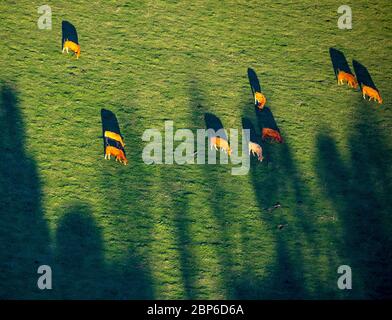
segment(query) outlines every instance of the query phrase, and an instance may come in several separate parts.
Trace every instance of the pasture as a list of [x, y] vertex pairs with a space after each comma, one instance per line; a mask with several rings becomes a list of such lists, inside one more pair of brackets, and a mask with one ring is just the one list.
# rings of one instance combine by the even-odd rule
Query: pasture
[[[0, 2], [0, 147], [0, 299], [355, 299], [392, 297], [392, 225], [391, 221], [392, 93], [391, 1], [344, 1], [353, 9], [353, 30], [340, 30], [337, 26], [339, 1], [242, 1], [237, 0], [151, 1], [47, 1], [52, 10], [52, 30], [40, 30], [37, 26], [39, 1], [7, 0]], [[248, 175], [236, 176], [230, 174], [231, 165], [146, 165], [141, 157], [145, 142], [140, 138], [146, 129], [154, 128], [163, 131], [165, 120], [173, 120], [175, 129], [205, 129], [204, 115], [209, 112], [221, 120], [225, 128], [242, 128], [242, 118], [250, 118], [259, 133], [247, 71], [248, 67], [254, 69], [284, 139], [284, 144], [263, 144], [265, 160], [260, 164], [253, 158]], [[383, 97], [383, 105], [363, 100], [360, 92], [337, 84], [329, 54], [330, 47], [342, 51], [351, 67], [353, 58], [366, 67]], [[128, 166], [104, 160], [100, 112], [102, 108], [110, 110], [117, 116], [126, 144]], [[72, 22], [78, 31], [81, 54], [80, 59], [61, 53], [61, 23], [63, 19]], [[50, 264], [53, 272], [53, 290], [37, 289], [37, 267]], [[340, 290], [337, 285], [339, 265], [349, 265], [352, 269], [352, 290]], [[281, 208], [268, 210], [279, 201]]]

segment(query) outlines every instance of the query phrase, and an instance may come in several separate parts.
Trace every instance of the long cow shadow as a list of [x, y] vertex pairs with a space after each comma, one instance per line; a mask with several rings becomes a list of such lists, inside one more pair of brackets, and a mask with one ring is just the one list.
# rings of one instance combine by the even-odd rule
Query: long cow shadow
[[106, 140], [104, 135], [105, 131], [108, 131], [113, 132], [117, 134], [123, 139], [117, 117], [116, 116], [112, 111], [105, 109], [101, 109], [101, 113], [102, 133], [103, 143], [104, 153], [105, 155], [106, 146], [107, 144], [111, 145], [112, 143], [116, 143], [111, 146], [121, 149], [124, 153], [126, 156], [126, 152], [124, 148], [118, 143], [111, 139], [110, 140]]
[[261, 92], [261, 86], [258, 77], [256, 73], [253, 68], [248, 68], [247, 72], [248, 76], [248, 78], [251, 89], [253, 95], [254, 97], [255, 92]]
[[[261, 110], [256, 107], [255, 106], [255, 110], [257, 122], [261, 130], [262, 133], [264, 129], [271, 129], [275, 131], [280, 134], [280, 130], [273, 114], [269, 107], [266, 106]], [[279, 140], [280, 143], [284, 142], [283, 141], [283, 139]]]
[[226, 133], [224, 129], [223, 123], [221, 121], [218, 117], [211, 113], [205, 113], [204, 115], [205, 125], [207, 129], [211, 129], [216, 132], [217, 132], [217, 136], [222, 138], [228, 141], [228, 138]]
[[18, 94], [14, 83], [0, 83], [0, 126], [1, 130], [0, 147], [2, 151], [2, 159], [0, 163], [0, 202], [2, 208], [0, 218], [0, 299], [11, 299], [40, 298], [46, 295], [37, 288], [37, 270], [40, 265], [51, 264], [52, 259], [49, 244], [49, 234], [47, 225], [44, 219], [41, 204], [41, 184], [38, 174], [35, 160], [27, 154], [25, 143], [24, 123], [18, 105]]
[[339, 70], [351, 74], [353, 74], [348, 63], [346, 58], [343, 52], [337, 49], [331, 47], [330, 49], [329, 47], [329, 52], [333, 68], [334, 73], [337, 81], [337, 77]]
[[65, 41], [68, 40], [73, 42], [77, 44], [79, 44], [77, 31], [74, 25], [68, 21], [62, 21], [62, 48], [63, 46]]
[[249, 118], [245, 117], [243, 117], [242, 120], [242, 125], [243, 129], [248, 130], [249, 130], [250, 134], [250, 141], [260, 144], [261, 144], [261, 139], [257, 133], [255, 128], [252, 122]]
[[370, 74], [365, 66], [364, 66], [356, 60], [353, 60], [353, 64], [354, 70], [359, 84], [362, 88], [365, 85], [371, 87], [376, 90], [378, 91], [378, 90]]
[[[265, 127], [265, 129], [271, 129], [275, 131], [280, 134], [280, 130], [277, 124], [272, 112], [268, 106], [264, 106], [261, 110], [256, 106], [254, 106], [257, 122], [261, 133]], [[256, 91], [261, 92], [260, 83], [256, 73], [252, 68], [248, 68], [248, 77], [251, 88], [253, 95], [254, 95]], [[245, 102], [244, 105], [248, 105]], [[284, 142], [282, 140], [278, 142]], [[244, 109], [247, 111], [248, 108]]]
[[390, 196], [392, 191], [390, 163], [392, 159], [391, 148], [387, 143], [388, 140], [379, 126], [377, 117], [371, 109], [367, 108], [361, 98], [356, 107], [355, 123], [349, 141], [350, 156], [346, 162], [338, 150], [334, 139], [330, 133], [323, 132], [319, 134], [316, 144], [318, 155], [314, 170], [318, 172], [320, 184], [325, 188], [326, 194], [335, 208], [343, 228], [343, 241], [339, 249], [347, 264], [351, 266], [353, 274], [353, 290], [358, 298], [392, 298], [392, 242], [387, 227], [392, 207]]

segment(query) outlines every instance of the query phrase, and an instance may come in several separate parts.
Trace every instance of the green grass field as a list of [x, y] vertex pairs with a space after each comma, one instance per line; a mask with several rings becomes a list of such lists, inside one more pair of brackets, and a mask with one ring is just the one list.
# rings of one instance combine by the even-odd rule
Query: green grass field
[[[392, 1], [324, 1], [319, 5], [310, 0], [296, 1], [152, 1], [47, 1], [53, 12], [52, 30], [40, 30], [37, 26], [39, 1], [6, 0], [0, 2], [0, 84], [1, 88], [0, 107], [0, 298], [67, 299], [353, 299], [392, 297], [391, 179], [392, 143], [392, 44], [391, 39]], [[140, 139], [145, 129], [164, 129], [164, 120], [173, 120], [175, 128], [205, 128], [204, 115], [207, 111], [219, 117], [226, 128], [241, 128], [241, 117], [256, 120], [247, 73], [249, 66], [255, 70], [286, 143], [264, 146], [266, 161], [260, 164], [253, 161], [249, 175], [235, 176], [230, 174], [231, 165], [145, 165], [141, 156], [145, 143]], [[382, 105], [364, 101], [360, 93], [345, 86], [337, 86], [329, 54], [330, 46], [342, 50], [352, 68], [352, 59], [358, 60], [368, 69], [384, 100]], [[128, 166], [103, 160], [100, 108], [109, 109], [116, 114], [127, 144]], [[68, 20], [77, 27], [81, 47], [81, 59], [61, 53], [61, 20]], [[37, 267], [43, 264], [51, 265], [53, 273], [53, 290], [37, 289]], [[353, 289], [343, 291], [337, 288], [338, 268], [341, 264], [352, 267]], [[353, 11], [353, 30], [339, 30], [337, 7], [349, 4]], [[280, 202], [283, 207], [270, 212], [262, 210]]]

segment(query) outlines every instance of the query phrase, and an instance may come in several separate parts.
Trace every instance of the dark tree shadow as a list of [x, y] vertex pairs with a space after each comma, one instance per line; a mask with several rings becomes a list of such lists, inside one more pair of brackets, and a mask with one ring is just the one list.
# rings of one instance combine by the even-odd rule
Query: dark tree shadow
[[[191, 222], [187, 213], [189, 212], [188, 196], [185, 190], [180, 194], [171, 194], [175, 216], [175, 224], [177, 243], [180, 255], [180, 264], [185, 293], [184, 299], [196, 299], [197, 295], [196, 280], [198, 267], [197, 262], [192, 253], [190, 248], [192, 245], [192, 239], [190, 235], [190, 226]], [[171, 181], [175, 181], [175, 177], [172, 177]]]
[[346, 58], [342, 51], [336, 49], [331, 47], [330, 49], [329, 47], [329, 52], [333, 68], [334, 73], [337, 80], [337, 77], [339, 70], [351, 74], [353, 74], [348, 63]]
[[370, 74], [365, 66], [364, 66], [356, 60], [353, 60], [353, 65], [354, 69], [358, 82], [362, 89], [363, 85], [365, 85], [371, 87], [376, 90], [378, 91], [378, 90]]
[[67, 21], [62, 21], [62, 48], [63, 46], [65, 41], [68, 40], [73, 42], [77, 44], [79, 44], [77, 31], [76, 30], [75, 26], [71, 23]]
[[[313, 207], [304, 190], [305, 183], [300, 180], [298, 171], [291, 156], [290, 151], [287, 145], [279, 145], [271, 150], [276, 161], [274, 163], [274, 169], [267, 171], [261, 168], [251, 167], [250, 175], [253, 182], [261, 217], [269, 226], [268, 230], [276, 236], [276, 261], [270, 265], [266, 267], [267, 275], [261, 278], [252, 262], [255, 258], [249, 249], [253, 246], [247, 228], [243, 223], [241, 230], [241, 245], [244, 261], [241, 270], [235, 267], [235, 260], [233, 256], [232, 239], [227, 225], [228, 221], [232, 221], [234, 212], [230, 208], [230, 201], [225, 201], [230, 195], [230, 188], [225, 188], [220, 166], [201, 166], [204, 173], [204, 180], [203, 185], [208, 191], [209, 196], [207, 200], [211, 207], [217, 230], [216, 234], [219, 242], [216, 250], [220, 268], [220, 275], [227, 299], [290, 299], [309, 298], [310, 296], [304, 285], [304, 277], [303, 254], [301, 248], [297, 245], [291, 245], [290, 236], [295, 237], [297, 231], [303, 234], [308, 241], [312, 241], [312, 228], [313, 222], [311, 216]], [[278, 211], [272, 215], [263, 211], [263, 208], [271, 206], [277, 202], [285, 204], [285, 198], [290, 199], [294, 198], [295, 206], [289, 209], [294, 217], [298, 216], [285, 232], [277, 229], [278, 224], [284, 223], [285, 219]], [[199, 104], [204, 102], [202, 98], [203, 96], [197, 86], [193, 85], [190, 92], [192, 103], [190, 107], [193, 123], [200, 123], [200, 116], [204, 108]], [[245, 126], [250, 128], [249, 122], [245, 120]], [[320, 295], [325, 291], [322, 287], [319, 291]], [[248, 119], [245, 113], [243, 118]], [[317, 255], [317, 247], [314, 251]], [[199, 105], [198, 109], [194, 105]]]
[[[315, 211], [315, 204], [311, 197], [311, 193], [303, 180], [293, 158], [288, 144], [274, 145], [263, 143], [263, 152], [267, 166], [260, 167], [252, 166], [250, 172], [252, 182], [260, 213], [260, 217], [268, 226], [268, 230], [275, 238], [276, 259], [271, 265], [267, 266], [267, 275], [262, 278], [255, 276], [256, 271], [250, 262], [251, 256], [242, 273], [237, 279], [235, 288], [237, 297], [243, 299], [301, 299], [319, 297], [325, 297], [328, 290], [324, 286], [320, 286], [316, 295], [312, 295], [305, 286], [304, 276], [309, 267], [304, 265], [304, 248], [296, 243], [298, 236], [303, 237], [308, 244], [314, 243], [314, 238], [317, 233], [314, 229], [313, 215]], [[255, 114], [260, 134], [263, 128], [269, 128], [281, 132], [270, 109], [265, 106], [261, 111], [255, 106]], [[246, 227], [244, 225], [242, 233], [242, 244], [245, 253], [248, 246]], [[272, 212], [266, 209], [272, 207], [277, 203], [281, 204], [283, 208]], [[250, 115], [251, 109], [247, 106], [243, 110], [243, 119]], [[318, 251], [316, 242], [311, 249], [317, 257]], [[242, 127], [254, 129], [249, 123]], [[278, 226], [287, 224], [281, 231]], [[329, 298], [334, 297], [333, 293], [329, 292]], [[290, 222], [286, 221], [288, 214]], [[244, 101], [243, 105], [248, 105]]]
[[261, 88], [259, 80], [256, 73], [252, 68], [248, 68], [247, 72], [248, 76], [248, 78], [252, 92], [253, 97], [255, 93], [256, 92], [261, 92]]
[[120, 269], [117, 265], [105, 262], [103, 254], [103, 241], [101, 228], [96, 223], [89, 206], [83, 203], [76, 203], [68, 206], [58, 225], [56, 236], [56, 251], [54, 276], [55, 290], [61, 299], [151, 299], [150, 279], [139, 269], [139, 261], [131, 254], [125, 262], [127, 266], [126, 270]]
[[330, 132], [321, 132], [317, 139], [317, 151], [318, 157], [315, 163], [315, 169], [319, 176], [319, 180], [336, 211], [341, 222], [343, 230], [343, 237], [339, 250], [341, 255], [344, 259], [343, 263], [351, 266], [353, 274], [353, 291], [360, 298], [392, 298], [392, 241], [387, 227], [392, 209], [390, 198], [392, 190], [391, 184], [392, 178], [390, 166], [392, 159], [391, 147], [387, 144], [389, 140], [378, 123], [377, 117], [371, 109], [367, 108], [361, 98], [355, 109], [360, 110], [355, 116], [355, 123], [348, 141], [350, 153], [348, 160], [345, 160], [338, 150], [335, 141]]
[[45, 293], [40, 291], [37, 287], [37, 281], [38, 277], [37, 270], [40, 265], [51, 264], [52, 259], [49, 247], [49, 237], [47, 225], [44, 219], [41, 204], [41, 184], [34, 159], [29, 156], [25, 149], [25, 135], [24, 122], [19, 109], [18, 94], [14, 83], [4, 83], [0, 81], [0, 148], [2, 152], [2, 158], [0, 162], [0, 202], [1, 206], [0, 223], [0, 299], [11, 299], [40, 298], [45, 297]]
[[112, 139], [106, 139], [104, 135], [105, 131], [110, 131], [115, 133], [121, 136], [122, 140], [123, 138], [118, 121], [116, 116], [112, 111], [104, 109], [101, 109], [102, 134], [103, 139], [104, 153], [105, 155], [105, 151], [106, 145], [110, 145], [117, 148], [122, 150], [126, 156], [125, 150], [121, 145], [121, 144], [116, 141]]
[[[250, 292], [252, 299], [299, 299], [310, 298], [304, 284], [304, 269], [302, 248], [294, 244], [294, 238], [298, 234], [303, 234], [306, 238], [311, 236], [312, 219], [309, 217], [312, 212], [312, 203], [307, 198], [306, 194], [302, 191], [305, 184], [301, 181], [287, 144], [268, 149], [268, 157], [275, 160], [271, 163], [273, 170], [257, 170], [252, 167], [250, 173], [260, 212], [260, 218], [268, 225], [268, 229], [275, 237], [276, 260], [267, 267], [267, 274], [263, 279], [252, 278], [252, 273], [245, 269], [237, 288], [241, 294], [241, 298], [245, 298], [249, 293], [248, 287], [254, 289]], [[289, 223], [283, 230], [278, 230], [278, 225], [287, 223], [285, 213], [280, 210], [269, 212], [265, 208], [271, 207], [277, 203], [287, 206], [287, 202], [295, 204], [286, 209], [294, 221]]]
[[175, 233], [176, 245], [179, 254], [180, 270], [182, 278], [182, 282], [184, 287], [184, 295], [181, 299], [198, 299], [197, 277], [200, 267], [192, 252], [192, 247], [197, 245], [192, 237], [191, 229], [192, 219], [189, 213], [189, 197], [193, 195], [188, 189], [188, 183], [186, 183], [186, 176], [182, 176], [182, 171], [177, 167], [172, 166], [166, 170], [162, 170], [161, 175], [161, 188], [163, 193], [166, 193], [169, 198], [171, 203], [169, 216], [173, 217]]
[[[124, 262], [128, 266], [124, 268], [114, 263], [106, 262], [103, 255], [103, 242], [101, 230], [97, 225], [88, 206], [82, 203], [70, 204], [62, 214], [56, 234], [54, 246], [50, 246], [50, 237], [41, 206], [41, 190], [35, 162], [25, 151], [25, 137], [23, 120], [18, 107], [17, 93], [14, 85], [1, 83], [0, 102], [0, 119], [1, 133], [0, 146], [3, 153], [3, 159], [0, 163], [0, 202], [3, 208], [0, 218], [0, 298], [5, 299], [119, 299], [151, 299], [153, 295], [149, 273], [131, 249]], [[38, 277], [37, 270], [40, 265], [48, 265], [52, 267], [53, 289], [40, 291], [37, 286]]]
[[56, 291], [58, 291], [62, 299], [98, 299], [104, 297], [108, 281], [104, 264], [103, 249], [103, 241], [101, 232], [92, 216], [90, 208], [84, 204], [77, 204], [71, 205], [67, 208], [58, 224], [56, 236], [56, 263], [57, 267], [54, 271], [54, 280]]
[[[143, 133], [138, 131], [138, 126], [124, 123], [123, 129], [127, 138], [127, 149], [132, 150], [127, 157], [132, 166], [132, 171], [138, 173], [137, 175], [129, 174], [129, 168], [109, 166], [102, 172], [100, 181], [103, 204], [102, 208], [112, 221], [108, 227], [116, 240], [127, 244], [127, 250], [128, 254], [124, 253], [125, 257], [119, 265], [111, 265], [110, 267], [121, 281], [113, 281], [111, 285], [112, 289], [120, 299], [153, 299], [154, 291], [148, 257], [144, 253], [151, 240], [153, 218], [148, 200], [151, 196], [151, 188], [154, 184], [156, 177], [146, 167], [140, 156], [143, 151], [143, 146], [140, 142], [140, 137]], [[103, 120], [103, 129], [121, 134], [117, 119], [112, 111], [105, 110], [102, 117], [110, 121]], [[127, 106], [127, 110], [133, 110], [134, 106]], [[136, 115], [132, 116], [128, 113], [132, 119], [137, 119]]]
[[[218, 165], [206, 165], [200, 166], [203, 173], [203, 188], [209, 189], [209, 196], [205, 201], [211, 205], [212, 217], [215, 222], [214, 228], [217, 230], [216, 235], [219, 244], [216, 248], [217, 258], [220, 268], [220, 272], [216, 276], [221, 284], [227, 298], [235, 298], [234, 282], [237, 274], [233, 271], [234, 261], [232, 254], [230, 235], [227, 226], [227, 221], [230, 221], [229, 215], [233, 214], [228, 211], [229, 207], [224, 204], [223, 197], [230, 194], [229, 190], [225, 190], [219, 171], [223, 170], [227, 170], [229, 175], [228, 166]], [[200, 128], [204, 123], [208, 129], [218, 130], [223, 128], [222, 121], [214, 115], [207, 113], [203, 105], [205, 101], [203, 92], [199, 89], [197, 80], [193, 80], [189, 91], [191, 102], [189, 106], [191, 114], [191, 120], [194, 125]]]
[[[219, 244], [216, 248], [217, 256], [220, 267], [220, 275], [226, 298], [231, 299], [286, 299], [305, 298], [309, 296], [304, 286], [304, 269], [302, 264], [303, 256], [301, 249], [296, 245], [291, 246], [287, 233], [293, 235], [293, 230], [300, 230], [299, 232], [311, 234], [312, 219], [308, 216], [312, 210], [311, 205], [302, 191], [304, 184], [300, 179], [287, 145], [280, 145], [272, 151], [276, 154], [275, 170], [266, 171], [262, 168], [252, 167], [250, 173], [260, 209], [261, 218], [269, 225], [268, 230], [276, 235], [276, 262], [266, 267], [267, 277], [259, 277], [259, 271], [252, 262], [255, 258], [250, 248], [254, 247], [246, 225], [253, 223], [249, 221], [243, 221], [240, 234], [243, 263], [240, 270], [235, 265], [235, 258], [233, 254], [233, 239], [228, 225], [237, 213], [230, 209], [230, 198], [233, 194], [230, 188], [226, 188], [222, 174], [223, 166], [202, 166], [204, 177], [203, 185], [208, 191], [209, 196], [206, 200], [210, 205], [215, 223], [216, 233]], [[278, 231], [277, 226], [286, 220], [278, 212], [272, 215], [264, 212], [262, 208], [271, 206], [277, 202], [285, 203], [285, 197], [295, 199], [296, 206], [290, 209], [293, 215], [297, 215], [302, 218], [306, 217], [305, 222], [299, 219], [289, 226], [287, 231]], [[194, 84], [190, 92], [191, 100], [198, 108], [191, 104], [192, 122], [199, 125], [204, 108], [199, 104], [203, 102], [201, 91]], [[249, 122], [245, 120], [243, 124], [248, 128], [252, 128]], [[246, 114], [243, 119], [249, 119]], [[262, 247], [259, 252], [263, 252]]]

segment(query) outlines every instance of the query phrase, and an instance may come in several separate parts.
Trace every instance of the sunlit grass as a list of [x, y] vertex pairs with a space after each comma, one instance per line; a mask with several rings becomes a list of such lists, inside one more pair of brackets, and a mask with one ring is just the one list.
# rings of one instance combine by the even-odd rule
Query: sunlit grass
[[[353, 10], [353, 30], [345, 31], [337, 29], [339, 1], [329, 1], [317, 5], [312, 1], [302, 1], [294, 4], [272, 1], [199, 1], [57, 1], [51, 5], [53, 12], [53, 30], [39, 30], [36, 26], [38, 1], [4, 1], [0, 4], [1, 80], [15, 82], [24, 125], [27, 152], [35, 161], [40, 181], [42, 211], [37, 214], [51, 234], [50, 240], [41, 240], [50, 248], [48, 256], [55, 269], [63, 264], [58, 252], [67, 234], [57, 236], [59, 227], [67, 216], [70, 202], [86, 204], [99, 230], [96, 241], [101, 241], [102, 271], [94, 273], [99, 266], [85, 266], [93, 275], [85, 287], [94, 288], [103, 274], [106, 278], [98, 297], [123, 299], [143, 297], [158, 298], [355, 298], [381, 296], [382, 292], [371, 286], [367, 270], [354, 279], [354, 291], [346, 293], [336, 287], [338, 265], [354, 263], [354, 267], [374, 266], [377, 281], [392, 277], [382, 273], [383, 265], [367, 257], [358, 262], [348, 254], [354, 244], [344, 241], [347, 220], [340, 218], [344, 205], [337, 209], [319, 174], [317, 140], [319, 132], [327, 131], [332, 137], [343, 160], [350, 164], [352, 139], [358, 120], [370, 113], [374, 114], [374, 125], [381, 129], [389, 153], [380, 155], [390, 160], [391, 126], [391, 1], [347, 1]], [[220, 118], [226, 128], [241, 128], [241, 116], [249, 117], [256, 123], [246, 71], [251, 66], [257, 73], [271, 109], [286, 141], [286, 146], [276, 145], [265, 149], [271, 163], [254, 164], [248, 176], [231, 176], [229, 166], [146, 166], [141, 159], [143, 130], [150, 128], [164, 129], [164, 120], [173, 120], [176, 128], [204, 128], [204, 112], [210, 112]], [[381, 107], [373, 103], [359, 104], [360, 93], [336, 85], [328, 52], [330, 46], [344, 51], [348, 62], [355, 58], [368, 68], [385, 101]], [[100, 108], [109, 109], [116, 114], [126, 141], [130, 164], [126, 167], [103, 160]], [[35, 287], [20, 287], [13, 297], [84, 297], [73, 287], [78, 275], [60, 268], [64, 287], [40, 294]], [[68, 20], [77, 27], [81, 47], [81, 59], [61, 54], [61, 20]], [[380, 210], [387, 234], [391, 230], [386, 206]], [[265, 209], [279, 201], [283, 207], [269, 214]], [[12, 279], [0, 285], [6, 298], [8, 287], [13, 286]], [[142, 294], [128, 290], [132, 287], [150, 287]], [[369, 140], [354, 152], [367, 153]], [[82, 248], [69, 248], [71, 256], [74, 250], [84, 252]], [[368, 108], [362, 117], [358, 108]], [[362, 238], [365, 243], [369, 235], [364, 232]], [[288, 225], [281, 230], [276, 227], [280, 224]], [[387, 187], [376, 192], [386, 193]]]

